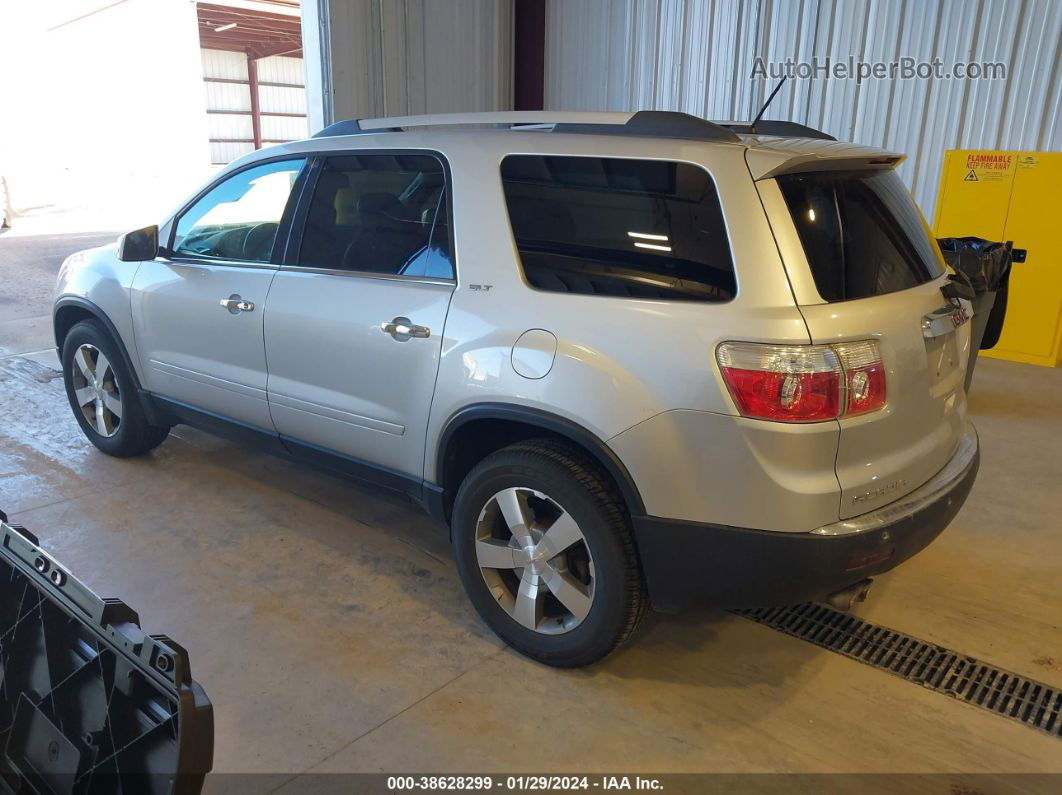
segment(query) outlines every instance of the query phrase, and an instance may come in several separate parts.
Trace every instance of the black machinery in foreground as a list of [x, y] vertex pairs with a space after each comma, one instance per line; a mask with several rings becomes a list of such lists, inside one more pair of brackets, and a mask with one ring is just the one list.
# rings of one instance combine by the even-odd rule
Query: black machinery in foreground
[[0, 514], [0, 792], [42, 795], [121, 795], [128, 793], [191, 795], [199, 792], [213, 759], [213, 712], [205, 692], [191, 677], [187, 652], [166, 636], [144, 634], [136, 612], [118, 599], [100, 598], [41, 549], [37, 538]]

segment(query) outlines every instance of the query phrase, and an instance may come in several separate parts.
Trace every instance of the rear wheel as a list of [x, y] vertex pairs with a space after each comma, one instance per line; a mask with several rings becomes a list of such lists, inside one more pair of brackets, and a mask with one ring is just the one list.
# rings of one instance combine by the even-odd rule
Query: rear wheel
[[471, 601], [491, 629], [515, 649], [536, 660], [559, 667], [581, 666], [601, 659], [631, 635], [647, 604], [626, 510], [605, 474], [573, 449], [548, 439], [516, 444], [488, 456], [469, 473], [459, 490], [453, 512], [454, 545], [459, 573]]
[[120, 458], [144, 454], [157, 446], [168, 436], [169, 428], [156, 426], [148, 422], [135, 387], [135, 383], [113, 339], [98, 321], [84, 320], [73, 326], [64, 341], [61, 359], [67, 395], [75, 417], [87, 438], [103, 452]]

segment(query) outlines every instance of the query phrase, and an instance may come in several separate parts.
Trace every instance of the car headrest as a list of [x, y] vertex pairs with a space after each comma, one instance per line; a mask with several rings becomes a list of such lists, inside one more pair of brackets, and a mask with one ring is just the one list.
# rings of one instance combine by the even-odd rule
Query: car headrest
[[391, 194], [379, 192], [363, 194], [358, 201], [358, 210], [360, 214], [377, 215], [382, 215], [397, 221], [404, 221], [411, 220], [409, 210], [398, 198]]
[[350, 226], [357, 224], [358, 210], [358, 199], [354, 190], [349, 187], [343, 187], [338, 189], [335, 195], [334, 204], [337, 225]]
[[349, 182], [346, 174], [327, 170], [321, 173], [313, 195], [309, 212], [311, 223], [329, 226], [335, 224], [335, 198], [340, 190], [349, 189]]

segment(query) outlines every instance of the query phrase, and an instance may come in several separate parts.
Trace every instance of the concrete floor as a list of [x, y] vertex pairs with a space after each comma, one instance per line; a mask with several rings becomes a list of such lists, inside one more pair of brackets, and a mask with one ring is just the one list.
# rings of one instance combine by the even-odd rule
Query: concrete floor
[[[277, 773], [256, 787], [298, 790], [301, 772], [499, 772], [1062, 772], [1062, 743], [1048, 736], [734, 616], [712, 612], [672, 617], [650, 615], [634, 642], [595, 668], [564, 672], [536, 665], [505, 648], [484, 626], [464, 598], [443, 534], [415, 508], [349, 482], [179, 427], [153, 455], [133, 460], [108, 459], [85, 441], [70, 415], [59, 374], [38, 361], [11, 354], [0, 359], [0, 505], [100, 594], [119, 596], [137, 609], [147, 630], [167, 633], [190, 651], [194, 677], [204, 685], [216, 709], [215, 771]], [[978, 365], [970, 407], [984, 446], [981, 476], [965, 508], [937, 542], [903, 567], [880, 578], [858, 615], [1060, 687], [1062, 683], [1059, 577], [1062, 554], [1062, 372], [984, 359]], [[8, 291], [19, 266], [0, 237], [1, 295]]]
[[24, 234], [25, 225], [16, 220], [16, 229], [0, 229], [0, 357], [15, 354], [54, 365], [54, 340], [51, 322], [52, 297], [57, 273], [64, 258], [76, 251], [114, 241], [118, 233], [94, 233], [31, 235]]

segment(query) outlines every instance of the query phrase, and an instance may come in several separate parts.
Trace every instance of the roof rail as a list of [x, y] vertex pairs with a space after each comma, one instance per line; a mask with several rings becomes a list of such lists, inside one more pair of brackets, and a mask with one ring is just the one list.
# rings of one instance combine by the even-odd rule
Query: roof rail
[[396, 127], [388, 129], [366, 129], [361, 126], [361, 120], [355, 119], [348, 119], [335, 122], [323, 128], [312, 136], [314, 138], [352, 135], [369, 133], [390, 132], [399, 132], [402, 130]]
[[639, 111], [632, 114], [622, 126], [593, 123], [559, 123], [554, 126], [553, 132], [588, 133], [722, 141], [736, 143], [741, 141], [734, 132], [714, 123], [686, 113], [667, 111]]
[[454, 125], [509, 125], [515, 128], [523, 126], [547, 127], [556, 133], [587, 133], [613, 135], [644, 136], [736, 142], [740, 140], [736, 134], [722, 126], [688, 114], [668, 111], [641, 111], [633, 113], [611, 112], [509, 111], [501, 112], [439, 114], [338, 121], [316, 133], [313, 138], [383, 132], [397, 132], [409, 127], [428, 127]]
[[719, 122], [720, 125], [736, 133], [745, 134], [759, 134], [784, 137], [801, 137], [836, 141], [836, 138], [826, 133], [798, 123], [784, 120], [761, 120], [753, 124], [749, 122]]
[[361, 126], [364, 130], [397, 127], [422, 127], [476, 125], [554, 125], [560, 123], [591, 123], [617, 125], [624, 125], [633, 114], [618, 112], [523, 111], [499, 111], [497, 112], [474, 112], [401, 116], [359, 120]]

